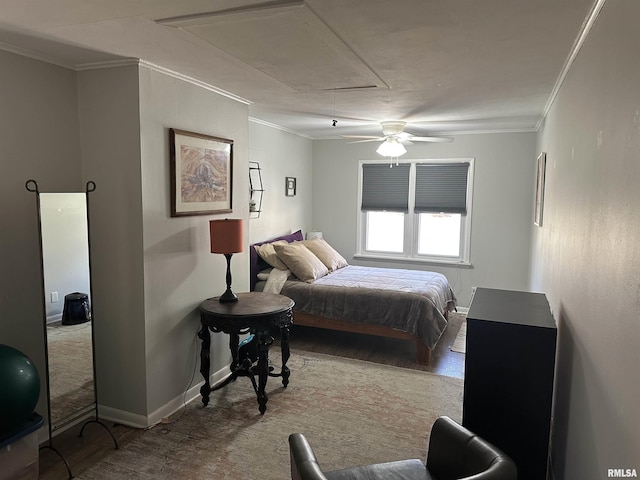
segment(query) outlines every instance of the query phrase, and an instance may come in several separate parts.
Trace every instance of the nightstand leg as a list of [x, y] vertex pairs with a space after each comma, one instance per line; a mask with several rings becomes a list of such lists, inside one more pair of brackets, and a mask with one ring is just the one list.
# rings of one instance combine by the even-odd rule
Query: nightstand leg
[[202, 340], [201, 353], [200, 355], [201, 361], [200, 373], [204, 376], [204, 383], [200, 390], [202, 397], [202, 402], [204, 406], [207, 406], [209, 401], [209, 396], [211, 389], [209, 377], [210, 377], [210, 334], [208, 326], [203, 326], [197, 336]]
[[269, 374], [268, 357], [268, 351], [273, 339], [267, 332], [261, 332], [257, 334], [258, 340], [258, 363], [257, 367], [258, 379], [258, 384], [257, 399], [259, 406], [259, 410], [261, 414], [264, 414], [266, 410], [266, 405], [268, 401], [268, 397], [265, 390]]
[[290, 371], [286, 364], [290, 356], [289, 341], [289, 326], [284, 326], [280, 328], [281, 334], [281, 345], [282, 365], [281, 369], [282, 383], [285, 388], [288, 386], [289, 381]]
[[235, 371], [238, 367], [239, 347], [239, 335], [236, 333], [231, 333], [229, 336], [229, 343], [232, 360], [230, 367], [231, 371]]

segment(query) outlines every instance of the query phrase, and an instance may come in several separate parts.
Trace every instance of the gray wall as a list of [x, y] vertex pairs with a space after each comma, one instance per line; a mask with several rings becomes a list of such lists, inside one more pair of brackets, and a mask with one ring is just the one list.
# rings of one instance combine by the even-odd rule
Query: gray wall
[[[185, 81], [143, 66], [132, 66], [87, 71], [79, 73], [83, 156], [87, 175], [96, 181], [98, 188], [92, 197], [92, 247], [96, 260], [93, 266], [100, 404], [103, 416], [133, 425], [146, 426], [157, 422], [180, 407], [185, 396], [187, 401], [198, 395], [199, 376], [194, 377], [195, 386], [189, 383], [199, 361], [196, 334], [199, 328], [198, 306], [201, 301], [225, 291], [225, 257], [209, 253], [208, 220], [218, 218], [248, 218], [248, 125], [247, 106]], [[169, 128], [176, 128], [234, 140], [233, 213], [172, 218], [170, 214], [169, 165]], [[220, 334], [212, 339], [212, 374], [221, 377], [229, 360], [228, 341]], [[248, 289], [248, 254], [234, 254], [232, 268], [235, 291]]]
[[[38, 181], [41, 191], [84, 191], [81, 174], [75, 73], [66, 69], [6, 52], [0, 50], [0, 154], [0, 201], [3, 206], [0, 210], [0, 273], [0, 343], [11, 345], [27, 354], [35, 363], [41, 375], [41, 385], [44, 392], [43, 307], [41, 292], [42, 284], [37, 225], [36, 195], [25, 190], [25, 181], [32, 178]], [[46, 412], [46, 404], [42, 394], [36, 410]]]
[[358, 160], [380, 158], [375, 152], [376, 144], [350, 144], [344, 140], [329, 140], [313, 141], [313, 229], [323, 231], [325, 239], [339, 251], [353, 264], [434, 270], [446, 275], [454, 290], [461, 306], [468, 306], [472, 287], [478, 286], [524, 290], [528, 287], [530, 228], [533, 218], [534, 167], [531, 162], [535, 155], [535, 133], [510, 133], [503, 134], [457, 135], [453, 143], [433, 144], [415, 144], [407, 147], [408, 152], [402, 159], [437, 158], [475, 158], [470, 268], [428, 264], [381, 262], [353, 258], [356, 248], [356, 228], [358, 176]]
[[[138, 77], [138, 65], [101, 69], [80, 72], [78, 89], [83, 165], [86, 179], [96, 182], [96, 191], [91, 193], [90, 202], [94, 326], [95, 330], [99, 404], [103, 407], [126, 411], [143, 417], [146, 413], [146, 383], [144, 311], [144, 293], [142, 235], [142, 211]], [[112, 412], [103, 408], [101, 415], [114, 418]]]
[[[210, 254], [209, 219], [238, 218], [245, 220], [245, 252], [233, 255], [231, 265], [234, 292], [248, 291], [248, 106], [187, 82], [147, 68], [140, 68], [140, 75], [142, 195], [144, 283], [144, 315], [146, 379], [148, 423], [154, 423], [181, 406], [192, 375], [200, 367], [199, 352], [200, 342], [195, 336], [200, 327], [198, 305], [205, 299], [222, 294], [225, 289], [226, 261], [224, 255]], [[233, 140], [233, 213], [170, 218], [169, 161], [169, 128], [175, 128]], [[212, 340], [211, 373], [221, 377], [227, 374], [230, 357], [227, 335], [214, 334]], [[199, 395], [200, 374], [196, 373], [187, 401]]]
[[[44, 388], [43, 306], [35, 195], [24, 188], [26, 179], [38, 179], [42, 191], [84, 191], [85, 181], [94, 180], [98, 188], [90, 197], [94, 309], [100, 410], [101, 416], [141, 427], [153, 424], [199, 394], [199, 374], [189, 383], [199, 363], [196, 333], [199, 328], [197, 306], [202, 300], [225, 291], [225, 257], [209, 253], [208, 220], [215, 218], [244, 218], [247, 247], [250, 235], [271, 237], [298, 228], [309, 229], [311, 214], [311, 140], [262, 125], [253, 125], [253, 155], [264, 163], [266, 178], [265, 214], [259, 219], [248, 222], [248, 194], [249, 126], [247, 105], [183, 80], [137, 64], [77, 72], [0, 51], [0, 159], [1, 163], [0, 190], [4, 204], [0, 254], [3, 275], [0, 296], [1, 304], [0, 341], [23, 351], [34, 360], [42, 375], [43, 385], [38, 411], [46, 411]], [[169, 131], [170, 127], [234, 139], [233, 214], [171, 218], [169, 192]], [[225, 375], [229, 357], [227, 340], [221, 334], [213, 337], [212, 374], [215, 380]], [[248, 290], [248, 252], [233, 256], [232, 269], [235, 291]], [[284, 198], [284, 176], [298, 177], [298, 196]]]
[[559, 326], [559, 333], [552, 455], [556, 479], [603, 479], [610, 468], [640, 468], [640, 416], [637, 408], [640, 391], [638, 377], [640, 333], [640, 217], [637, 210], [640, 204], [640, 68], [638, 60], [640, 4], [632, 0], [619, 0], [606, 3], [556, 98], [538, 138], [538, 150], [547, 152], [547, 176], [543, 227], [533, 229], [531, 288], [546, 292]]
[[[255, 243], [295, 231], [299, 229], [306, 233], [311, 227], [312, 197], [313, 186], [312, 175], [312, 140], [275, 128], [251, 120], [249, 124], [250, 160], [260, 163], [264, 192], [262, 211], [259, 218], [251, 218], [249, 222], [250, 243]], [[285, 196], [285, 177], [296, 177], [297, 196], [289, 197]]]

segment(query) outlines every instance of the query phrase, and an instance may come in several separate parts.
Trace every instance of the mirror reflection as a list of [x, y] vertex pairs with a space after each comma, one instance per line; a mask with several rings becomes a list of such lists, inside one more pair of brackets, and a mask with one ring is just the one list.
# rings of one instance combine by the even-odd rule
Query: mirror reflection
[[92, 352], [92, 324], [90, 302], [90, 277], [86, 193], [41, 193], [40, 198], [45, 302], [46, 308], [50, 395], [51, 424], [54, 430], [94, 408], [94, 382]]

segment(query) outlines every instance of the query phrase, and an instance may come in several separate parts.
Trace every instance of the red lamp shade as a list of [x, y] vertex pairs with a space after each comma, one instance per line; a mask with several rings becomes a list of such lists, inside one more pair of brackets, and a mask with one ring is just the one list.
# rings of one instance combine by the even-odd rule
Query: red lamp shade
[[211, 253], [228, 254], [243, 252], [244, 238], [243, 223], [242, 219], [226, 219], [222, 220], [210, 220], [210, 235]]

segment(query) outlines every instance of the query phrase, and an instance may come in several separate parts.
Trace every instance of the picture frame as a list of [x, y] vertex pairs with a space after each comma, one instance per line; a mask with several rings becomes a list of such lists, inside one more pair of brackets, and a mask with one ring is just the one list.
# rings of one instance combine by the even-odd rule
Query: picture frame
[[170, 170], [171, 212], [172, 217], [226, 213], [232, 213], [233, 185], [233, 140], [171, 128], [169, 132], [170, 142]]
[[296, 178], [294, 177], [286, 177], [285, 180], [285, 195], [288, 196], [295, 196], [296, 194]]
[[537, 171], [536, 178], [535, 201], [534, 224], [540, 227], [542, 226], [543, 219], [544, 199], [545, 182], [546, 164], [546, 152], [541, 152], [537, 159]]

